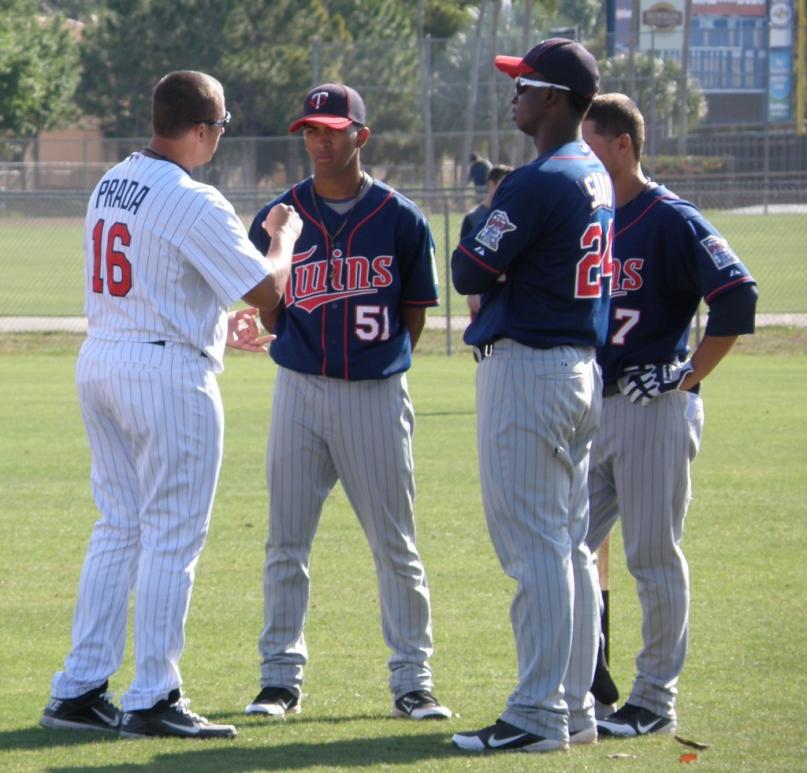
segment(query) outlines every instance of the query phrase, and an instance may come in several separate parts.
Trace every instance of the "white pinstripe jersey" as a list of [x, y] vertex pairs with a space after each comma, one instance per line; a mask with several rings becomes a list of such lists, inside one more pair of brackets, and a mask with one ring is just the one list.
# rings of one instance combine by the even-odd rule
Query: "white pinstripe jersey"
[[163, 340], [187, 343], [206, 353], [217, 369], [221, 371], [227, 328], [226, 309], [272, 272], [271, 262], [264, 258], [249, 241], [245, 228], [229, 202], [216, 188], [195, 181], [178, 164], [134, 153], [104, 174], [89, 200], [85, 225], [85, 305], [89, 337], [108, 340], [147, 341]]

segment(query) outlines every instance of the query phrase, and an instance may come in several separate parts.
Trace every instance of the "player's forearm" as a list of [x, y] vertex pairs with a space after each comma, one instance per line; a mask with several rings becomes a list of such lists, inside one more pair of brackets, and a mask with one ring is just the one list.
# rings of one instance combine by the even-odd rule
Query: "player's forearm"
[[259, 309], [259, 316], [262, 325], [268, 333], [273, 333], [280, 311], [280, 304], [273, 309]]
[[243, 296], [246, 302], [262, 310], [275, 309], [283, 298], [286, 286], [290, 276], [294, 237], [290, 235], [278, 236], [271, 241], [266, 257], [272, 262], [272, 273], [248, 293]]
[[410, 337], [412, 350], [414, 351], [425, 325], [426, 312], [425, 309], [419, 307], [403, 306], [401, 312], [408, 329]]
[[686, 376], [680, 386], [682, 390], [690, 389], [699, 383], [711, 373], [728, 353], [739, 336], [712, 336], [706, 334], [692, 356], [690, 362], [694, 370]]

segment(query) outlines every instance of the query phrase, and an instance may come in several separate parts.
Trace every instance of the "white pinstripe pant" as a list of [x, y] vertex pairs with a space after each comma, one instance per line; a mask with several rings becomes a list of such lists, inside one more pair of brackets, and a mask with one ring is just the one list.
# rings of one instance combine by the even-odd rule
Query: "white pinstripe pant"
[[385, 642], [391, 650], [389, 684], [395, 698], [413, 690], [432, 688], [432, 673], [427, 661], [432, 653], [430, 598], [425, 572], [415, 544], [414, 501], [414, 470], [412, 452], [414, 413], [404, 373], [385, 379], [351, 382], [300, 373], [279, 366], [275, 382], [267, 458], [267, 474], [270, 493], [269, 535], [264, 573], [265, 625], [259, 640], [262, 686], [282, 686], [300, 693], [308, 654], [303, 632], [309, 597], [309, 556], [324, 502], [338, 478], [358, 518], [371, 548], [379, 584], [382, 627]]
[[[588, 691], [593, 676], [599, 632], [598, 580], [585, 540], [588, 521], [587, 475], [590, 443], [599, 421], [601, 380], [593, 349], [563, 346], [539, 351], [507, 339], [496, 342], [492, 355], [480, 363], [477, 373], [478, 441], [483, 499], [489, 532], [503, 569], [518, 582], [510, 613], [517, 648], [519, 681], [501, 718], [526, 731], [548, 738], [567, 739], [570, 721], [575, 731], [594, 724], [593, 703]], [[570, 661], [573, 628], [581, 647], [574, 662]]]
[[590, 480], [591, 511], [588, 544], [594, 551], [610, 531], [616, 519], [620, 517], [628, 569], [636, 580], [643, 618], [642, 626], [643, 646], [636, 660], [637, 675], [628, 701], [664, 717], [675, 718], [676, 685], [685, 661], [688, 637], [689, 579], [687, 562], [680, 547], [685, 517], [691, 497], [690, 464], [698, 453], [704, 421], [702, 399], [697, 395], [676, 390], [651, 400], [646, 406], [634, 404], [621, 394], [604, 399], [602, 424], [592, 446]]
[[73, 623], [72, 646], [63, 669], [53, 677], [52, 695], [69, 699], [101, 684], [120, 667], [124, 652], [130, 593], [135, 590], [134, 636], [135, 646], [135, 677], [121, 701], [124, 711], [148, 708], [181, 684], [179, 661], [184, 645], [184, 628], [191, 595], [196, 563], [205, 541], [222, 456], [223, 412], [219, 389], [210, 363], [199, 351], [182, 344], [117, 343], [88, 339], [82, 346], [77, 365], [77, 386], [92, 457], [91, 482], [94, 499], [101, 515], [94, 527], [82, 571]]

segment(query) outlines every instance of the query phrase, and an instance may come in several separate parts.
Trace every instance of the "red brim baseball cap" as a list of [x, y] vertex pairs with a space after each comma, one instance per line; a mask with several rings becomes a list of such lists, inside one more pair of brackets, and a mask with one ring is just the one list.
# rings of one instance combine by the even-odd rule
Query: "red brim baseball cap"
[[366, 117], [364, 104], [360, 94], [350, 87], [342, 84], [326, 83], [311, 89], [304, 98], [302, 116], [293, 122], [289, 127], [289, 132], [294, 133], [307, 124], [321, 125], [337, 130], [344, 130], [353, 124], [366, 125]]
[[534, 72], [532, 68], [525, 63], [524, 59], [520, 57], [501, 55], [497, 55], [494, 60], [495, 67], [513, 78], [530, 73]]
[[577, 42], [566, 38], [551, 38], [541, 42], [522, 57], [496, 55], [494, 61], [495, 67], [513, 78], [537, 72], [546, 81], [567, 87], [572, 91], [585, 97], [592, 97], [599, 89], [599, 72], [596, 60], [590, 52]]

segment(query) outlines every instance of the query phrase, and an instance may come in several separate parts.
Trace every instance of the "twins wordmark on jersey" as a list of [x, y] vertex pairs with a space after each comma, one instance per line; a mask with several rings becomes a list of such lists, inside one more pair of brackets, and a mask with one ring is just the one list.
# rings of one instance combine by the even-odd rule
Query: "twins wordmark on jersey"
[[393, 255], [379, 255], [373, 258], [362, 256], [344, 256], [341, 249], [334, 249], [330, 257], [312, 261], [321, 245], [314, 245], [308, 249], [292, 256], [293, 267], [290, 280], [286, 286], [284, 301], [286, 309], [296, 306], [310, 313], [322, 305], [352, 297], [375, 294], [393, 284], [394, 278], [392, 271]]
[[312, 178], [306, 179], [261, 210], [253, 222], [249, 236], [260, 251], [268, 249], [268, 238], [260, 225], [270, 207], [279, 202], [293, 205], [303, 218], [303, 230], [297, 242], [290, 278], [274, 328], [275, 338], [269, 352], [276, 363], [298, 372], [351, 380], [384, 378], [407, 369], [411, 366], [411, 342], [402, 310], [403, 306], [429, 307], [438, 303], [432, 236], [424, 216], [413, 203], [383, 183], [374, 180], [363, 195], [347, 213], [340, 213], [323, 201], [317, 202]]

